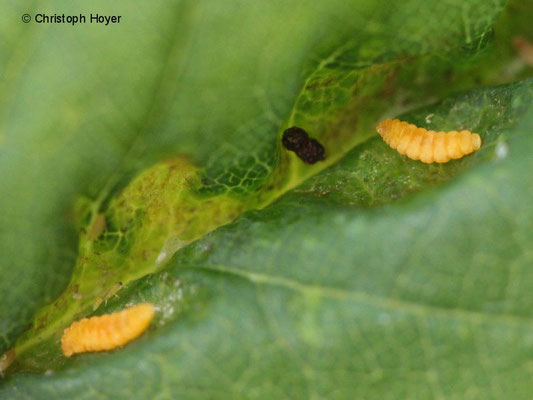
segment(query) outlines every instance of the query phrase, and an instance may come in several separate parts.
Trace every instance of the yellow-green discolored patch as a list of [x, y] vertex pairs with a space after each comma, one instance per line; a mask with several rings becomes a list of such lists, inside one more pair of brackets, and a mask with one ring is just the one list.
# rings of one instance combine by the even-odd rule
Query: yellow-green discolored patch
[[[96, 309], [106, 300], [117, 293], [130, 282], [160, 269], [177, 250], [219, 226], [229, 222], [235, 218], [253, 203], [257, 205], [258, 197], [242, 198], [226, 194], [209, 197], [199, 195], [195, 189], [200, 185], [201, 173], [186, 157], [178, 157], [157, 164], [138, 175], [120, 194], [112, 199], [104, 212], [100, 210], [102, 200], [90, 203], [85, 199], [78, 200], [74, 213], [80, 227], [79, 255], [70, 284], [61, 296], [52, 304], [44, 308], [37, 314], [32, 327], [17, 342], [14, 349], [19, 363], [31, 368], [30, 356], [51, 341], [57, 341], [62, 330], [74, 319]], [[49, 355], [57, 358], [59, 353]]]
[[103, 191], [98, 199], [79, 198], [74, 205], [72, 217], [80, 233], [78, 258], [69, 285], [60, 297], [51, 304], [41, 309], [35, 316], [32, 327], [21, 336], [15, 344], [16, 364], [23, 369], [39, 369], [34, 361], [36, 352], [52, 362], [61, 360], [59, 345], [61, 332], [75, 319], [86, 316], [95, 311], [110, 298], [116, 295], [131, 282], [161, 269], [176, 251], [213, 230], [232, 221], [246, 210], [265, 206], [312, 175], [336, 161], [340, 155], [334, 155], [315, 165], [302, 168], [300, 160], [283, 151], [278, 159], [277, 165], [261, 190], [243, 196], [231, 191], [207, 194], [199, 190], [203, 185], [204, 170], [197, 167], [184, 155], [160, 162], [142, 172], [115, 196], [110, 196], [108, 191]]

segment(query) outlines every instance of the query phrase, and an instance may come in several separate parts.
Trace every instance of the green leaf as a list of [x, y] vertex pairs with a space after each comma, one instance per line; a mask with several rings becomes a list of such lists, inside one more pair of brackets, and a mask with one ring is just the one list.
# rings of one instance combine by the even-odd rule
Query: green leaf
[[[14, 396], [121, 396], [240, 397], [360, 397], [380, 399], [392, 394], [394, 398], [466, 397], [527, 399], [531, 388], [529, 367], [533, 353], [532, 299], [530, 289], [533, 279], [527, 268], [533, 260], [529, 248], [533, 227], [529, 200], [533, 194], [532, 185], [524, 185], [533, 162], [528, 151], [533, 143], [533, 81], [464, 94], [404, 118], [414, 121], [431, 111], [436, 124], [454, 123], [463, 109], [473, 128], [483, 135], [484, 145], [478, 153], [438, 167], [408, 160], [374, 138], [353, 150], [336, 166], [329, 168], [264, 210], [246, 213], [235, 222], [178, 251], [166, 270], [142, 279], [121, 292], [102, 310], [107, 313], [144, 300], [158, 305], [158, 316], [147, 336], [112, 354], [83, 355], [65, 363], [56, 344], [48, 346], [47, 363], [53, 371], [48, 376], [20, 375], [7, 382], [4, 394]], [[336, 185], [343, 185], [342, 196], [351, 195], [351, 203], [339, 197]], [[420, 190], [425, 190], [390, 203], [410, 191]], [[427, 183], [448, 180], [431, 188]]]
[[[124, 23], [105, 30], [95, 27], [21, 25], [22, 5], [9, 4], [0, 28], [14, 37], [0, 57], [0, 68], [5, 71], [0, 100], [3, 116], [0, 137], [0, 230], [0, 290], [7, 295], [0, 308], [2, 349], [15, 348], [16, 360], [2, 389], [5, 397], [111, 396], [170, 397], [344, 397], [387, 398], [519, 397], [530, 388], [526, 377], [531, 353], [530, 299], [527, 294], [530, 232], [527, 177], [532, 121], [530, 81], [469, 92], [436, 105], [423, 106], [456, 90], [528, 74], [528, 68], [509, 72], [508, 64], [514, 55], [501, 37], [512, 37], [514, 14], [508, 10], [498, 24], [493, 45], [491, 28], [502, 6], [484, 1], [408, 1], [394, 7], [386, 1], [333, 1], [322, 4], [281, 2], [216, 4], [182, 1], [132, 5], [122, 11]], [[158, 305], [157, 319], [143, 338], [111, 354], [80, 355], [66, 361], [58, 345], [62, 330], [77, 318], [117, 310], [143, 299]], [[483, 135], [484, 147], [473, 155], [445, 165], [425, 165], [400, 156], [375, 137], [375, 123], [384, 116], [407, 111], [403, 118], [419, 125], [441, 130], [465, 127]], [[326, 161], [309, 166], [279, 146], [281, 131], [292, 124], [305, 128], [326, 147]], [[78, 13], [88, 7], [80, 2], [65, 10]], [[96, 1], [102, 12], [116, 12], [107, 3]], [[15, 374], [27, 370], [48, 372], [44, 375]], [[45, 11], [53, 13], [60, 4], [52, 1]], [[53, 51], [60, 46], [66, 58], [56, 58]], [[209, 233], [251, 209], [232, 224]]]
[[[121, 9], [123, 24], [110, 27], [22, 24], [19, 16], [35, 6], [16, 2], [7, 4], [0, 28], [10, 39], [3, 44], [0, 67], [3, 71], [0, 181], [3, 195], [0, 200], [2, 226], [0, 246], [2, 278], [0, 291], [7, 294], [0, 309], [3, 318], [0, 326], [1, 348], [8, 349], [38, 309], [52, 300], [64, 289], [70, 272], [77, 274], [75, 221], [80, 219], [72, 207], [84, 195], [93, 217], [134, 175], [158, 161], [184, 154], [199, 166], [204, 186], [198, 190], [207, 195], [231, 194], [247, 203], [252, 192], [264, 203], [340, 158], [349, 148], [369, 134], [378, 115], [398, 99], [388, 94], [392, 87], [412, 86], [411, 76], [424, 69], [427, 61], [423, 56], [416, 64], [405, 58], [434, 52], [472, 54], [486, 36], [501, 7], [479, 0], [464, 4], [458, 1], [442, 7], [438, 1], [427, 3], [409, 2], [399, 9], [389, 8], [384, 1], [348, 2], [339, 0], [325, 4], [273, 2], [258, 5], [236, 2], [215, 6], [210, 2], [170, 1], [152, 5], [137, 2]], [[311, 167], [303, 165], [294, 157], [279, 153], [278, 134], [287, 120], [302, 124], [327, 146], [328, 161]], [[118, 13], [106, 2], [75, 2], [64, 8], [63, 2], [53, 1], [35, 11], [52, 14], [61, 9], [67, 13]], [[103, 296], [121, 277], [109, 283], [107, 278], [93, 297]], [[326, 77], [334, 87], [305, 85]], [[313, 123], [323, 115], [332, 121], [326, 125]], [[417, 86], [432, 87], [435, 81], [424, 80]], [[453, 69], [455, 56], [444, 63]], [[344, 117], [357, 115], [358, 121]]]

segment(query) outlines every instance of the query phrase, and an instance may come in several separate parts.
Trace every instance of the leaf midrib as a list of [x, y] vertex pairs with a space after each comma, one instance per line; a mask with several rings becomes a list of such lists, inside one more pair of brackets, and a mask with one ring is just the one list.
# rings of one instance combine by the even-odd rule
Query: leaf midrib
[[395, 298], [389, 298], [372, 294], [358, 290], [348, 290], [335, 287], [305, 283], [289, 278], [261, 273], [251, 272], [221, 265], [205, 266], [199, 265], [197, 266], [189, 266], [182, 268], [188, 270], [200, 270], [206, 272], [214, 272], [244, 279], [256, 285], [264, 285], [291, 290], [307, 296], [316, 295], [330, 299], [341, 301], [348, 300], [354, 300], [367, 305], [398, 311], [424, 317], [428, 316], [459, 320], [480, 324], [485, 323], [506, 325], [511, 327], [524, 326], [533, 326], [533, 317], [499, 313], [494, 313], [457, 308], [448, 308], [430, 304], [426, 304]]

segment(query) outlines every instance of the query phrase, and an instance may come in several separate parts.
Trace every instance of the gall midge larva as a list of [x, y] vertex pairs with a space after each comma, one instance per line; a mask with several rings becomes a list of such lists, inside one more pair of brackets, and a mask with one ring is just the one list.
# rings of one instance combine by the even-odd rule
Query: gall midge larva
[[395, 149], [400, 153], [414, 160], [419, 160], [425, 163], [444, 163], [454, 159], [458, 159], [479, 149], [482, 143], [480, 135], [466, 130], [458, 131], [443, 132], [429, 131], [423, 128], [419, 128], [412, 124], [396, 119], [394, 120], [388, 119], [379, 123], [376, 129], [383, 139], [391, 148]]
[[99, 351], [111, 350], [128, 343], [141, 335], [147, 329], [150, 324], [155, 312], [154, 305], [147, 303], [143, 303], [123, 310], [119, 312], [97, 316], [80, 320], [73, 323], [63, 332], [61, 343], [63, 353], [67, 358], [76, 353]]

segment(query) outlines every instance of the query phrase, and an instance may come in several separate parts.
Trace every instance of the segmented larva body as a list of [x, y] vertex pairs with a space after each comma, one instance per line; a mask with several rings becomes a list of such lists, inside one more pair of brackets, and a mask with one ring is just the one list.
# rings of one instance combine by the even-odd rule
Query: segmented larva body
[[141, 335], [147, 329], [150, 324], [155, 312], [154, 305], [147, 303], [144, 303], [125, 309], [119, 312], [83, 319], [72, 323], [70, 327], [64, 330], [61, 341], [62, 352], [67, 358], [76, 353], [100, 351], [110, 350], [128, 343]]
[[412, 124], [395, 119], [388, 119], [379, 123], [377, 127], [377, 131], [391, 148], [395, 149], [400, 153], [414, 160], [419, 160], [425, 163], [444, 163], [454, 159], [458, 159], [479, 149], [482, 143], [480, 135], [466, 130], [458, 131], [443, 132], [429, 131], [423, 128], [419, 128]]

